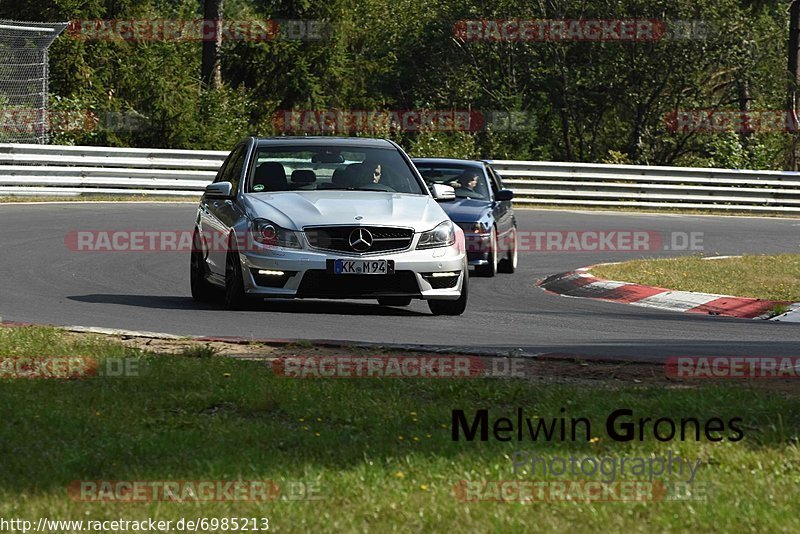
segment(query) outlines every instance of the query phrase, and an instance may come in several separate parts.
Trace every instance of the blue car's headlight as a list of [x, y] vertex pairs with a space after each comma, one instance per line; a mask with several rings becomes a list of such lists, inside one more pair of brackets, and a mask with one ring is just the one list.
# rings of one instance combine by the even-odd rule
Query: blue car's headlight
[[455, 242], [455, 231], [453, 223], [448, 220], [438, 225], [432, 230], [424, 232], [421, 234], [417, 249], [424, 249], [449, 246]]
[[472, 234], [488, 234], [490, 231], [490, 227], [486, 223], [480, 222], [469, 222], [465, 223], [456, 223], [465, 233]]
[[252, 223], [252, 235], [254, 240], [259, 243], [266, 246], [293, 248], [301, 249], [301, 245], [294, 231], [285, 229], [270, 221], [265, 219], [255, 219]]

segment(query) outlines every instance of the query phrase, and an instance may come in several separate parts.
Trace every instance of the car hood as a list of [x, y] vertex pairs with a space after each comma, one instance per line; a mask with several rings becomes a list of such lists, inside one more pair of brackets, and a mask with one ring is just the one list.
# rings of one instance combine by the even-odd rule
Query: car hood
[[492, 202], [488, 201], [464, 198], [451, 201], [442, 202], [440, 205], [451, 219], [455, 222], [477, 222], [492, 212]]
[[329, 225], [387, 225], [413, 228], [417, 231], [428, 231], [449, 217], [431, 196], [383, 192], [325, 190], [301, 192], [260, 193], [246, 194], [244, 205], [249, 219], [266, 218], [287, 229], [300, 230], [306, 226]]

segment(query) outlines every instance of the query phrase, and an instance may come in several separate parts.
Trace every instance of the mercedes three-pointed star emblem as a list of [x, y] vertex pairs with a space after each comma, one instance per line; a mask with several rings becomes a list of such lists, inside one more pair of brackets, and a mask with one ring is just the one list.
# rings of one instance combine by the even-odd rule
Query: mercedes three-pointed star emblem
[[350, 233], [349, 238], [349, 243], [352, 249], [357, 252], [364, 252], [370, 249], [373, 244], [373, 236], [366, 228], [357, 228]]

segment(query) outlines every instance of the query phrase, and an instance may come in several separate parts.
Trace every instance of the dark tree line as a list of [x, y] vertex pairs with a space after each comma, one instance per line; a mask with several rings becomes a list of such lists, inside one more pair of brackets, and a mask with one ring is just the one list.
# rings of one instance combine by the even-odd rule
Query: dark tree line
[[[56, 133], [56, 140], [69, 143], [216, 149], [227, 148], [240, 136], [283, 134], [274, 117], [278, 110], [470, 110], [501, 118], [505, 112], [524, 118], [511, 128], [501, 122], [477, 132], [405, 132], [387, 129], [371, 133], [395, 138], [414, 153], [457, 156], [705, 166], [775, 168], [791, 165], [795, 135], [781, 131], [671, 131], [670, 116], [677, 110], [785, 110], [795, 83], [787, 63], [790, 29], [789, 3], [765, 0], [536, 0], [529, 2], [502, 0], [307, 0], [252, 2], [237, 0], [167, 0], [61, 0], [0, 1], [0, 18], [41, 21], [84, 19], [212, 19], [220, 11], [229, 20], [312, 20], [326, 23], [322, 39], [222, 40], [218, 50], [199, 41], [87, 41], [63, 34], [51, 49], [52, 108], [128, 113], [141, 118], [136, 127], [112, 127]], [[505, 41], [468, 39], [457, 31], [458, 21], [510, 19], [654, 19], [664, 22], [668, 33], [659, 39], [636, 41]]]

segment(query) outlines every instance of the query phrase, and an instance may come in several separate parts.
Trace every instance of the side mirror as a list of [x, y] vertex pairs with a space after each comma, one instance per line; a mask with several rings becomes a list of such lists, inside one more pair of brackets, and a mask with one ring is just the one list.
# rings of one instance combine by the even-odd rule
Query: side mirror
[[233, 185], [229, 182], [219, 182], [208, 185], [205, 189], [205, 197], [210, 198], [229, 199], [233, 197]]
[[513, 199], [514, 193], [511, 189], [500, 189], [495, 195], [495, 201], [509, 201]]
[[454, 200], [456, 197], [454, 188], [450, 186], [442, 184], [432, 184], [431, 188], [431, 192], [434, 199], [441, 201]]

